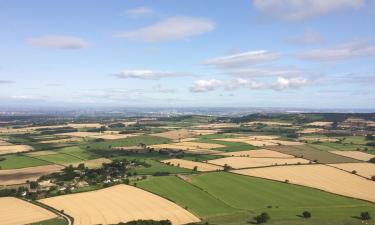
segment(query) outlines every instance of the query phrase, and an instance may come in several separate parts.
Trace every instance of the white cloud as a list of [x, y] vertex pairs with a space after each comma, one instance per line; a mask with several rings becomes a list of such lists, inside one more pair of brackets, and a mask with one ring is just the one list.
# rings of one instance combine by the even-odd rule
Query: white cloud
[[85, 48], [89, 47], [89, 43], [84, 40], [80, 38], [71, 36], [51, 35], [46, 35], [48, 36], [44, 36], [32, 38], [27, 39], [27, 41], [31, 46], [41, 48], [46, 48], [65, 49], [78, 49]]
[[355, 41], [339, 45], [329, 48], [322, 48], [309, 51], [301, 53], [298, 56], [303, 59], [317, 61], [335, 61], [361, 57], [366, 57], [375, 56], [375, 45], [371, 44], [366, 41]]
[[290, 89], [296, 89], [312, 84], [314, 81], [307, 78], [301, 77], [286, 78], [284, 77], [277, 77], [277, 79], [273, 81], [258, 81], [253, 79], [249, 79], [239, 78], [228, 81], [212, 79], [206, 80], [196, 80], [190, 88], [190, 92], [207, 92], [222, 89], [226, 91], [231, 91], [243, 88], [254, 90], [273, 90], [280, 91]]
[[306, 74], [306, 71], [301, 71], [300, 69], [294, 68], [289, 68], [287, 67], [283, 68], [268, 66], [266, 67], [261, 67], [243, 68], [228, 70], [225, 71], [225, 73], [233, 76], [242, 77], [264, 77], [281, 76], [285, 77], [298, 76], [305, 74]]
[[323, 37], [322, 37], [320, 33], [312, 30], [306, 30], [302, 36], [297, 37], [293, 37], [288, 40], [290, 43], [300, 45], [309, 45], [322, 44], [325, 42]]
[[194, 81], [194, 83], [192, 87], [190, 87], [190, 91], [193, 92], [206, 92], [215, 90], [223, 85], [224, 83], [223, 81], [215, 79], [211, 79], [207, 80], [198, 80]]
[[199, 35], [214, 30], [215, 25], [211, 20], [202, 18], [182, 17], [172, 17], [159, 22], [150, 26], [131, 31], [123, 32], [115, 36], [133, 40], [141, 40], [149, 42], [156, 42], [167, 41], [186, 38], [193, 36]]
[[140, 7], [136, 8], [130, 9], [126, 11], [126, 15], [131, 18], [138, 18], [143, 16], [147, 16], [152, 14], [154, 13], [153, 9], [146, 7]]
[[284, 20], [291, 21], [299, 21], [328, 14], [337, 11], [349, 9], [358, 9], [364, 6], [365, 2], [364, 0], [254, 0], [253, 3], [256, 9], [272, 17], [280, 18]]
[[113, 75], [119, 78], [126, 79], [130, 78], [139, 79], [152, 80], [156, 80], [165, 77], [174, 77], [187, 76], [191, 76], [192, 74], [176, 72], [157, 71], [153, 70], [125, 70]]
[[258, 63], [266, 62], [275, 60], [280, 58], [281, 54], [273, 52], [269, 52], [264, 50], [259, 50], [261, 51], [250, 51], [237, 54], [229, 55], [210, 59], [203, 63], [206, 65], [210, 65], [220, 67], [228, 67], [226, 68], [234, 67], [238, 67], [250, 65]]

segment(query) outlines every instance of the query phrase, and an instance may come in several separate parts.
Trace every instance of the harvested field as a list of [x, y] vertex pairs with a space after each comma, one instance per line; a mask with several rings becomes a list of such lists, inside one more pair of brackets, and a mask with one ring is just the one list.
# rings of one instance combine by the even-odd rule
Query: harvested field
[[3, 140], [0, 140], [0, 146], [4, 146], [11, 145], [13, 144], [7, 142]]
[[175, 166], [176, 166], [189, 169], [194, 169], [196, 166], [198, 171], [204, 172], [211, 171], [223, 170], [223, 167], [209, 164], [200, 162], [196, 162], [188, 160], [178, 159], [167, 159], [169, 160], [165, 160], [161, 161], [161, 162]]
[[67, 125], [67, 126], [72, 127], [77, 129], [82, 128], [99, 128], [104, 125], [100, 124], [101, 123], [70, 123], [68, 124]]
[[31, 151], [34, 149], [30, 146], [26, 145], [0, 145], [0, 155], [5, 154], [13, 153], [24, 152]]
[[242, 157], [261, 158], [295, 158], [294, 156], [282, 153], [275, 151], [263, 149], [259, 149], [261, 150], [251, 150], [245, 151], [231, 152], [227, 152], [224, 153], [222, 152], [217, 155], [230, 156]]
[[293, 146], [297, 146], [304, 145], [304, 143], [292, 141], [288, 141], [276, 140], [269, 140], [269, 142], [274, 143], [278, 145], [284, 145]]
[[193, 129], [192, 131], [197, 135], [206, 135], [215, 134], [219, 132], [217, 130], [197, 129]]
[[364, 161], [369, 161], [370, 159], [375, 157], [375, 155], [370, 154], [358, 151], [331, 151], [332, 153], [343, 156], [359, 160]]
[[259, 147], [268, 146], [275, 146], [278, 144], [268, 141], [259, 141], [256, 140], [252, 141], [242, 141], [245, 143], [255, 146]]
[[255, 146], [260, 147], [264, 146], [283, 145], [303, 145], [303, 143], [299, 142], [288, 141], [276, 140], [277, 136], [250, 136], [246, 137], [226, 138], [219, 139], [215, 139], [215, 140], [231, 142], [241, 142], [249, 144]]
[[189, 212], [172, 202], [158, 196], [132, 186], [124, 185], [118, 185], [96, 191], [54, 197], [40, 200], [41, 202], [59, 210], [64, 210], [65, 213], [73, 217], [75, 224], [83, 225], [102, 224], [116, 224], [120, 222], [126, 222], [141, 219], [149, 219], [158, 220], [169, 219], [175, 225], [190, 223], [199, 221], [199, 219]]
[[185, 150], [185, 152], [195, 154], [201, 154], [216, 155], [222, 152], [222, 151], [213, 150], [207, 149], [192, 149], [188, 150]]
[[307, 134], [320, 133], [325, 130], [321, 128], [307, 128], [300, 131], [297, 131], [297, 133], [303, 134]]
[[2, 225], [15, 225], [28, 224], [32, 223], [51, 219], [57, 217], [55, 214], [43, 208], [19, 199], [12, 197], [0, 197], [0, 220]]
[[331, 166], [344, 170], [349, 172], [356, 171], [356, 174], [371, 179], [372, 176], [375, 176], [375, 164], [369, 163], [344, 163], [340, 164], [328, 164]]
[[317, 162], [326, 164], [335, 163], [342, 163], [359, 162], [359, 161], [354, 159], [342, 156], [337, 155], [329, 152], [317, 149], [309, 145], [305, 145], [301, 146], [267, 146], [267, 149], [276, 151], [282, 153], [292, 155], [296, 157], [302, 158], [313, 161], [317, 161]]
[[287, 181], [291, 183], [316, 188], [329, 192], [350, 197], [361, 199], [373, 202], [375, 202], [375, 182], [368, 180], [326, 165], [299, 165], [295, 166], [284, 166], [264, 168], [248, 169], [234, 171], [235, 173], [280, 181]]
[[48, 165], [44, 166], [38, 166], [19, 169], [1, 170], [0, 171], [0, 185], [9, 185], [26, 183], [27, 180], [31, 181], [35, 181], [36, 180], [40, 177], [44, 175], [59, 171], [64, 168], [64, 167], [57, 165]]
[[314, 121], [316, 122], [312, 122], [305, 125], [310, 126], [314, 126], [323, 127], [327, 127], [331, 126], [333, 122], [318, 121]]
[[87, 167], [91, 169], [97, 168], [101, 167], [103, 163], [108, 163], [112, 162], [112, 160], [105, 158], [100, 158], [96, 159], [90, 160], [78, 162], [77, 163], [73, 163], [71, 164], [75, 167], [79, 165], [80, 163], [84, 163], [85, 167]]
[[235, 169], [248, 168], [263, 167], [276, 165], [293, 164], [299, 164], [297, 163], [305, 164], [309, 163], [309, 161], [304, 159], [298, 158], [261, 158], [239, 157], [224, 157], [226, 158], [221, 158], [207, 161], [209, 162], [209, 163], [217, 165], [224, 166], [225, 164]]
[[174, 140], [179, 139], [183, 139], [193, 137], [198, 135], [193, 131], [186, 129], [180, 129], [176, 130], [168, 131], [165, 132], [152, 134], [150, 135], [160, 137], [172, 139]]
[[113, 133], [109, 133], [91, 132], [68, 132], [70, 133], [65, 133], [59, 134], [57, 135], [69, 136], [73, 137], [86, 138], [99, 138], [111, 140], [121, 139], [129, 137], [138, 136], [135, 134], [118, 134], [114, 132]]
[[231, 123], [215, 123], [211, 124], [205, 124], [194, 126], [193, 127], [193, 128], [206, 129], [217, 129], [226, 128], [237, 127], [241, 126], [239, 124]]
[[179, 142], [177, 143], [164, 144], [154, 145], [149, 146], [156, 149], [159, 149], [166, 148], [171, 149], [190, 150], [203, 149], [211, 149], [225, 147], [224, 145], [210, 143], [192, 142]]

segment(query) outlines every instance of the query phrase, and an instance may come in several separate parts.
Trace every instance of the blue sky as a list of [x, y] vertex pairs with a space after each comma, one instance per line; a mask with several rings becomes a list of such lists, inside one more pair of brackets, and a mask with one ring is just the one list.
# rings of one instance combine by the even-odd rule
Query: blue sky
[[15, 0], [0, 2], [0, 26], [2, 30], [0, 37], [0, 105], [42, 105], [155, 106], [181, 106], [286, 107], [332, 108], [375, 108], [375, 1], [371, 0], [246, 0], [226, 1], [222, 0], [190, 1], [165, 0], [161, 1], [70, 1]]

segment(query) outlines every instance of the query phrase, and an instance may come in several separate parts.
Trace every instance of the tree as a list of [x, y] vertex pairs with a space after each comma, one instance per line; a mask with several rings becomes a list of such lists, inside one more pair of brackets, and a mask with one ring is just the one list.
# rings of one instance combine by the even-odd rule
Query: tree
[[271, 217], [267, 214], [269, 213], [263, 212], [261, 214], [255, 217], [254, 218], [254, 219], [258, 225], [259, 224], [266, 223], [270, 218]]
[[375, 175], [370, 178], [374, 181], [375, 181]]
[[307, 219], [311, 218], [311, 213], [307, 211], [304, 211], [302, 214], [303, 218]]
[[194, 166], [193, 171], [197, 171], [197, 166]]
[[30, 188], [33, 189], [37, 189], [38, 187], [38, 182], [34, 181], [31, 181], [30, 184]]
[[371, 218], [369, 212], [361, 212], [360, 216], [361, 220], [365, 221], [366, 220], [370, 220]]
[[375, 157], [374, 157], [370, 159], [369, 162], [371, 163], [375, 163]]

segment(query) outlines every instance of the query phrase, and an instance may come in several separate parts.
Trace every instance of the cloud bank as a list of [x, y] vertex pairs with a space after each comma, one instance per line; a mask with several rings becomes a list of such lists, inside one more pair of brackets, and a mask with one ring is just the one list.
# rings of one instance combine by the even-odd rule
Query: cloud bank
[[36, 37], [27, 39], [27, 42], [32, 46], [38, 48], [43, 48], [62, 49], [70, 50], [86, 48], [90, 46], [88, 42], [80, 38], [71, 36], [52, 35], [48, 35], [46, 36]]

